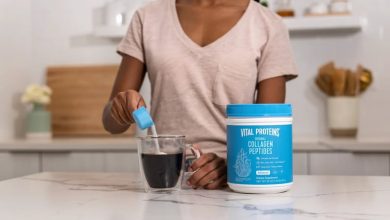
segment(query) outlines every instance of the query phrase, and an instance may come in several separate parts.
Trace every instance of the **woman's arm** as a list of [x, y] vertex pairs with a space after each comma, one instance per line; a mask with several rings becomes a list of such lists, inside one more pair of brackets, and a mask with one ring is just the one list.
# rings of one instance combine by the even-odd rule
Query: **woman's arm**
[[258, 91], [256, 103], [283, 103], [285, 102], [286, 90], [286, 80], [284, 76], [280, 76], [261, 81], [258, 85]]
[[125, 132], [133, 121], [131, 113], [139, 107], [145, 105], [145, 103], [139, 92], [145, 76], [146, 69], [144, 63], [135, 58], [131, 57], [127, 55], [123, 55], [123, 57], [112, 91], [109, 102], [105, 106], [103, 114], [103, 124], [105, 129], [112, 134], [117, 134]]

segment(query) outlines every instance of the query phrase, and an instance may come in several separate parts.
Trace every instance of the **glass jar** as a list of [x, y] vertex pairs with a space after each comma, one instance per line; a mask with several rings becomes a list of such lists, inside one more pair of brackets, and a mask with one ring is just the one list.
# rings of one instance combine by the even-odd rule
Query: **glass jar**
[[126, 1], [122, 0], [115, 0], [108, 2], [105, 7], [105, 25], [110, 26], [123, 26], [127, 24], [125, 24], [126, 18], [126, 10], [127, 10], [126, 6]]
[[275, 3], [276, 13], [282, 17], [291, 17], [295, 16], [295, 13], [291, 5], [291, 0], [276, 0]]

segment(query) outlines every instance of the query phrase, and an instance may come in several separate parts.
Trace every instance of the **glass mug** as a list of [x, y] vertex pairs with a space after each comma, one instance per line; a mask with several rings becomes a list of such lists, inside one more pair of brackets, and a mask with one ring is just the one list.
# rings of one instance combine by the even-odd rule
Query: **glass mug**
[[[194, 145], [186, 144], [185, 136], [175, 135], [165, 135], [153, 136], [149, 135], [144, 137], [138, 137], [138, 152], [140, 169], [146, 192], [163, 192], [176, 191], [181, 189], [183, 178], [187, 178], [192, 175], [192, 172], [186, 172], [186, 171], [193, 160], [200, 157], [200, 151], [192, 146]], [[189, 150], [192, 154], [186, 154]]]

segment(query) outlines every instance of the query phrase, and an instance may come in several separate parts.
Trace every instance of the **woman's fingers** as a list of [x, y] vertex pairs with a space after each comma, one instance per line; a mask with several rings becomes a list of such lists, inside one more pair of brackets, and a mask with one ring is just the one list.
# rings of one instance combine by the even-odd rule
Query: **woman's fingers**
[[206, 164], [215, 159], [218, 157], [216, 154], [212, 153], [202, 154], [191, 166], [191, 169], [195, 171], [197, 170]]
[[226, 174], [226, 166], [223, 161], [223, 164], [218, 167], [214, 170], [210, 172], [201, 179], [200, 180], [196, 185], [201, 186], [199, 187], [204, 187], [215, 182], [217, 180], [222, 176]]
[[[198, 159], [203, 159], [203, 161], [208, 161], [194, 172], [194, 173], [188, 180], [190, 185], [194, 186], [195, 187], [202, 187], [217, 179], [226, 173], [226, 164], [225, 159], [219, 157], [214, 154], [213, 155], [209, 154], [208, 154], [203, 155]], [[202, 162], [198, 164], [202, 164]]]
[[210, 183], [203, 187], [206, 189], [213, 190], [213, 189], [217, 189], [221, 188], [226, 187], [227, 183], [226, 184], [227, 180], [227, 176], [225, 173], [224, 175], [220, 177], [220, 178], [216, 180], [211, 183]]
[[123, 96], [124, 97], [121, 97], [123, 101], [122, 103], [123, 111], [125, 112], [126, 116], [128, 119], [130, 123], [134, 123], [134, 120], [132, 116], [132, 112], [136, 109], [137, 109], [135, 105], [134, 107], [135, 98], [136, 99], [130, 89], [130, 91], [126, 91]]
[[142, 102], [144, 103], [142, 98], [140, 94], [137, 92], [133, 90], [129, 90], [125, 92], [125, 98], [124, 96], [126, 103], [126, 107], [127, 107], [129, 112], [132, 113], [132, 112], [140, 107]]
[[130, 123], [127, 117], [125, 111], [124, 113], [122, 105], [118, 99], [114, 99], [112, 102], [111, 112], [113, 117], [116, 122], [123, 126], [125, 125], [129, 125]]
[[132, 112], [142, 106], [145, 106], [145, 103], [141, 95], [136, 91], [132, 90], [127, 90], [129, 91], [119, 93], [113, 98], [112, 103], [111, 110], [111, 114], [115, 121], [122, 126], [129, 125], [135, 121], [132, 117]]
[[[224, 162], [222, 158], [216, 158], [215, 160], [211, 161], [196, 171], [192, 175], [188, 180], [192, 186], [200, 186], [199, 181], [201, 181], [206, 176], [210, 173], [218, 168], [223, 165]], [[205, 185], [209, 182], [207, 182], [203, 184]], [[203, 180], [203, 182], [205, 181], [209, 181], [207, 180]], [[215, 178], [217, 178], [216, 176]]]
[[112, 107], [111, 108], [111, 113], [110, 111], [111, 116], [117, 124], [122, 125], [120, 126], [124, 126], [124, 124], [120, 118], [120, 117], [117, 112], [117, 110]]

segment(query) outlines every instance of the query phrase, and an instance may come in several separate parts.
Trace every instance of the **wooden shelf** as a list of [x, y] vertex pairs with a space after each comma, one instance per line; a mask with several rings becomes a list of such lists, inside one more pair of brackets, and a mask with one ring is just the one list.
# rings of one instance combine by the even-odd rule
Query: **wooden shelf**
[[311, 31], [332, 30], [336, 30], [357, 31], [361, 30], [365, 23], [365, 19], [363, 17], [353, 16], [319, 16], [315, 17], [313, 16], [311, 17], [288, 18], [284, 18], [285, 23], [291, 32], [304, 32]]
[[127, 30], [127, 26], [101, 26], [94, 29], [94, 36], [106, 38], [123, 38]]
[[[311, 32], [329, 30], [334, 30], [357, 31], [361, 30], [365, 23], [365, 18], [357, 16], [311, 16], [309, 17], [285, 18], [284, 19], [285, 22], [291, 33], [292, 32]], [[111, 38], [118, 39], [122, 38], [125, 34], [127, 30], [127, 26], [122, 26], [118, 27], [114, 26], [99, 26], [94, 31], [94, 35], [98, 37]]]

